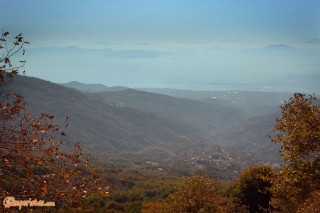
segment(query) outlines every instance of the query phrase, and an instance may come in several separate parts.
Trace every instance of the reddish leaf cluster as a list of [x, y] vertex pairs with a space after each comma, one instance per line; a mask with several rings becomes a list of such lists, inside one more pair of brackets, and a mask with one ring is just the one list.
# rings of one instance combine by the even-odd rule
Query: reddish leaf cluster
[[[76, 207], [81, 206], [81, 199], [92, 192], [100, 192], [105, 194], [106, 188], [102, 186], [101, 180], [96, 173], [94, 168], [88, 167], [89, 157], [82, 161], [82, 149], [79, 143], [76, 143], [73, 148], [69, 148], [63, 147], [66, 134], [62, 129], [68, 125], [68, 118], [66, 118], [64, 124], [60, 126], [54, 123], [54, 116], [49, 114], [44, 113], [38, 116], [33, 115], [27, 111], [27, 105], [23, 97], [18, 94], [7, 92], [7, 86], [12, 83], [20, 68], [24, 66], [24, 62], [16, 66], [11, 62], [10, 58], [21, 51], [24, 52], [23, 45], [29, 43], [24, 41], [22, 34], [14, 37], [13, 46], [9, 48], [8, 41], [9, 32], [3, 32], [0, 41], [0, 51], [4, 51], [0, 60], [0, 190], [1, 198], [12, 196], [28, 199], [30, 198], [43, 199], [51, 201], [55, 201], [57, 206], [61, 206]], [[1, 204], [0, 211], [3, 207]]]

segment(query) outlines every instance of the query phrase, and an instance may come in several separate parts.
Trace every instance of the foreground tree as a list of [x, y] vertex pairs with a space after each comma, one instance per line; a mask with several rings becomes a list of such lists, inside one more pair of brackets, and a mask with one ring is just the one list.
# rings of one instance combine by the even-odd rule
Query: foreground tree
[[222, 189], [222, 185], [217, 181], [208, 177], [208, 176], [199, 175], [197, 176], [193, 176], [188, 178], [179, 189], [168, 198], [169, 199], [162, 203], [157, 202], [145, 204], [142, 212], [146, 213], [153, 212], [157, 213], [178, 212], [176, 213], [183, 212], [189, 213], [200, 212], [215, 212], [219, 213], [234, 212], [245, 212], [245, 209], [240, 205], [234, 199], [225, 197], [221, 194]]
[[268, 189], [271, 185], [270, 177], [271, 178], [273, 174], [272, 168], [266, 166], [254, 166], [247, 169], [241, 173], [235, 184], [233, 191], [233, 195], [240, 200], [243, 205], [248, 206], [249, 212], [255, 213], [256, 212], [265, 212], [266, 210], [271, 208], [270, 203], [271, 198], [271, 194]]
[[297, 94], [282, 105], [282, 117], [277, 119], [277, 123], [275, 127], [277, 134], [272, 137], [272, 141], [276, 143], [281, 143], [281, 148], [280, 153], [286, 162], [286, 163], [275, 177], [271, 190], [274, 196], [272, 200], [273, 205], [285, 212], [295, 212], [297, 209], [299, 204], [304, 203], [308, 197], [315, 195], [316, 191], [320, 191], [320, 106], [315, 104], [316, 98], [311, 96], [306, 96], [302, 94]]
[[[95, 172], [95, 169], [88, 166], [89, 158], [82, 159], [82, 150], [79, 144], [75, 143], [72, 149], [63, 151], [61, 148], [64, 143], [65, 134], [63, 130], [68, 124], [67, 117], [63, 125], [58, 125], [54, 123], [54, 115], [44, 114], [37, 116], [33, 115], [27, 111], [27, 105], [23, 98], [20, 94], [12, 93], [8, 90], [8, 86], [14, 83], [14, 78], [26, 62], [21, 60], [17, 63], [12, 59], [18, 59], [21, 52], [24, 56], [24, 45], [28, 44], [20, 34], [13, 39], [11, 44], [8, 32], [3, 32], [0, 39], [0, 130], [0, 190], [1, 198], [10, 197], [21, 200], [38, 199], [56, 202], [56, 206], [74, 207], [78, 207], [82, 205], [81, 199], [91, 192], [97, 192], [106, 193], [106, 188], [102, 187], [101, 181]], [[0, 210], [5, 207], [1, 205]]]

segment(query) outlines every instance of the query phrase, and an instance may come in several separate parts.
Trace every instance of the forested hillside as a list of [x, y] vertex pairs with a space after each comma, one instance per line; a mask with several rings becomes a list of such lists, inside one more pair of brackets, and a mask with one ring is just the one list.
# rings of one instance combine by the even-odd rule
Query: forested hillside
[[[278, 109], [274, 106], [250, 103], [253, 113], [250, 117], [246, 108], [249, 104], [243, 100], [241, 105], [219, 99], [209, 102], [204, 99], [194, 100], [169, 96], [129, 89], [120, 91], [97, 93], [84, 93], [49, 82], [34, 78], [22, 76], [17, 76], [13, 91], [17, 91], [24, 96], [32, 111], [37, 113], [46, 112], [54, 114], [58, 120], [62, 120], [67, 115], [70, 119], [70, 125], [68, 129], [72, 140], [80, 140], [84, 146], [95, 152], [106, 152], [111, 153], [125, 151], [138, 151], [148, 147], [162, 147], [172, 149], [175, 143], [186, 139], [227, 146], [243, 151], [266, 151], [270, 145], [268, 136], [271, 132]], [[260, 107], [263, 114], [270, 111], [274, 113], [261, 116], [255, 116]], [[269, 150], [270, 154], [277, 154], [277, 150], [273, 152]], [[266, 97], [271, 95], [266, 93]]]

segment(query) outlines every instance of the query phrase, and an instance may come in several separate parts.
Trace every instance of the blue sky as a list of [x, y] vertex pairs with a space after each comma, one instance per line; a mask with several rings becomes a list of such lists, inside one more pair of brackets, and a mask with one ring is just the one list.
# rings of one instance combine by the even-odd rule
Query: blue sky
[[[253, 85], [252, 89], [261, 90], [280, 87], [284, 90], [298, 90], [319, 91], [320, 66], [320, 0], [226, 0], [222, 1], [208, 0], [163, 0], [159, 1], [145, 0], [97, 0], [93, 1], [75, 0], [60, 1], [56, 0], [1, 0], [0, 15], [0, 27], [13, 33], [22, 32], [31, 43], [29, 47], [27, 71], [29, 75], [60, 83], [75, 80], [87, 83], [102, 83], [110, 86], [119, 85], [134, 87], [169, 87], [191, 89], [217, 89], [217, 85]], [[311, 39], [315, 42], [305, 42]]]

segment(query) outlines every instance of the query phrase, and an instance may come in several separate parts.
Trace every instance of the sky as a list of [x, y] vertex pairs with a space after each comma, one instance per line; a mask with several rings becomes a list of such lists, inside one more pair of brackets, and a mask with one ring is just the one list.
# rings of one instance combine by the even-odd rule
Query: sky
[[26, 74], [32, 76], [58, 83], [77, 81], [85, 83], [99, 83], [109, 86], [125, 86], [139, 88], [146, 87], [209, 90], [258, 90], [319, 92], [320, 86], [320, 6], [319, 0], [179, 0], [96, 0], [92, 1], [78, 0], [0, 0], [0, 27], [14, 34], [23, 33], [30, 44], [27, 48], [27, 56]]

